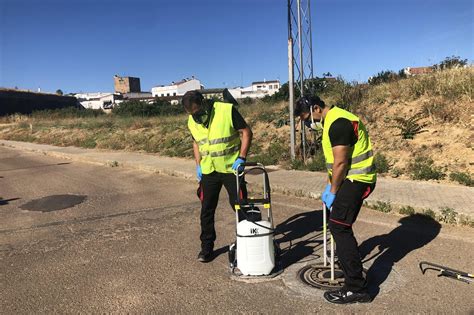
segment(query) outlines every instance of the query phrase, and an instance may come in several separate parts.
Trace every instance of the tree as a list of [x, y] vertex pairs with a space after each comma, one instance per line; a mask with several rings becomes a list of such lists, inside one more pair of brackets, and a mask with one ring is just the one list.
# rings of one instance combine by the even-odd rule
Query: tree
[[56, 94], [62, 96], [63, 95], [63, 91], [61, 89], [57, 89], [59, 90], [56, 90]]
[[322, 74], [324, 78], [325, 77], [332, 77], [332, 74], [329, 72], [324, 73]]
[[463, 67], [467, 65], [468, 61], [467, 59], [462, 59], [458, 56], [454, 56], [448, 57], [447, 57], [442, 61], [439, 63], [432, 66], [436, 69], [441, 70]]
[[372, 85], [375, 85], [383, 83], [391, 82], [399, 79], [400, 77], [398, 74], [393, 71], [389, 70], [385, 70], [378, 73], [374, 76], [370, 78], [369, 77], [368, 83]]

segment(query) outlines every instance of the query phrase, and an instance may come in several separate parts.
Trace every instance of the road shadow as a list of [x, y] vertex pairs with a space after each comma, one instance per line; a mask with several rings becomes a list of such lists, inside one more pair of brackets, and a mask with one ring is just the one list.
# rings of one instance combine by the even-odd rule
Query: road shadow
[[[371, 296], [375, 298], [380, 293], [380, 287], [386, 280], [390, 274], [395, 263], [401, 260], [412, 251], [424, 246], [436, 238], [440, 231], [441, 225], [432, 218], [419, 214], [410, 216], [399, 219], [400, 225], [387, 234], [379, 235], [366, 240], [359, 246], [359, 251], [364, 262], [374, 260], [367, 272], [367, 279]], [[369, 257], [366, 257], [377, 247], [377, 253]]]
[[0, 197], [0, 206], [9, 204], [9, 202], [21, 199], [19, 198], [4, 199]]
[[314, 255], [315, 247], [316, 247], [322, 244], [322, 237], [321, 233], [314, 233], [322, 230], [322, 210], [313, 210], [315, 211], [304, 212], [293, 216], [281, 223], [276, 228], [277, 236], [281, 236], [276, 240], [282, 250], [280, 255], [282, 268], [284, 269], [310, 256]]

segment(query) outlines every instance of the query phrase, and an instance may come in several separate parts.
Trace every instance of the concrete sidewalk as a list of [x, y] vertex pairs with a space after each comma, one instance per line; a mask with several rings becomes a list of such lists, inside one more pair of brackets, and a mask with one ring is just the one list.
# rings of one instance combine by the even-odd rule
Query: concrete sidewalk
[[[62, 147], [22, 142], [0, 140], [0, 145], [28, 151], [39, 152], [44, 154], [68, 159], [74, 161], [78, 161], [102, 165], [116, 166], [175, 176], [193, 180], [195, 176], [195, 166], [193, 161], [188, 159], [173, 158], [141, 153], [132, 152], [95, 150], [72, 147]], [[418, 209], [431, 209], [438, 212], [441, 207], [449, 207], [460, 213], [474, 217], [474, 188], [455, 185], [441, 184], [418, 181], [399, 180], [388, 178], [379, 178], [375, 191], [368, 199], [369, 204], [379, 201], [389, 202], [395, 206], [401, 206], [408, 205]], [[326, 173], [271, 169], [269, 175], [273, 191], [296, 196], [318, 198], [326, 183]], [[255, 176], [248, 176], [247, 181], [260, 183], [261, 178]]]

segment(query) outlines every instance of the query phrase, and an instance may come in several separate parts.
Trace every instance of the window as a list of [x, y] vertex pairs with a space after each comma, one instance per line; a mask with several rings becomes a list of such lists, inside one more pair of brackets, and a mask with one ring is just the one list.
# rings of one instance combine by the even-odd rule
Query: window
[[170, 96], [170, 93], [167, 93], [167, 96]]
[[175, 93], [174, 91], [173, 96], [176, 96], [176, 92]]
[[162, 92], [161, 96], [164, 97], [165, 96]]
[[273, 86], [271, 85], [269, 85], [269, 89], [273, 89]]

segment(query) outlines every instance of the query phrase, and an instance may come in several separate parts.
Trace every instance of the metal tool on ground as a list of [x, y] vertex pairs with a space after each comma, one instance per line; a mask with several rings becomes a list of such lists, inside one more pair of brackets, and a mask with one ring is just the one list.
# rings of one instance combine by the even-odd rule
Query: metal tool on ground
[[[324, 258], [323, 256], [324, 262], [323, 264], [326, 268], [328, 259], [327, 256], [327, 242], [328, 238], [327, 233], [328, 235], [327, 222], [327, 209], [325, 204], [323, 201], [323, 244]], [[330, 238], [330, 253], [329, 257], [330, 267], [330, 274], [331, 276], [330, 280], [333, 281], [335, 280], [335, 255], [334, 240], [332, 234], [331, 234], [329, 238]]]
[[[303, 283], [316, 288], [326, 290], [332, 290], [340, 288], [344, 285], [344, 274], [336, 260], [335, 247], [333, 236], [328, 234], [327, 221], [327, 209], [325, 204], [323, 202], [323, 261], [322, 263], [307, 265], [302, 268], [298, 273], [298, 277]], [[327, 250], [328, 246], [327, 243], [328, 239], [330, 240], [329, 249], [329, 255]]]
[[[278, 262], [279, 251], [274, 237], [275, 231], [271, 204], [269, 179], [268, 174], [263, 164], [254, 162], [247, 162], [240, 165], [247, 168], [243, 171], [237, 170], [236, 174], [237, 188], [237, 198], [235, 206], [236, 214], [236, 242], [229, 247], [229, 261], [232, 274], [242, 276], [268, 276], [282, 272]], [[246, 174], [257, 171], [261, 173], [263, 178], [263, 195], [259, 198], [251, 198], [241, 193], [241, 188]], [[263, 217], [262, 213], [259, 207], [266, 209], [266, 217]], [[239, 214], [241, 219], [239, 223]]]
[[427, 270], [434, 270], [439, 271], [438, 277], [444, 276], [458, 280], [469, 284], [470, 283], [474, 282], [474, 274], [472, 274], [465, 272], [457, 270], [444, 266], [424, 261], [420, 262], [419, 265], [420, 269], [424, 275]]

